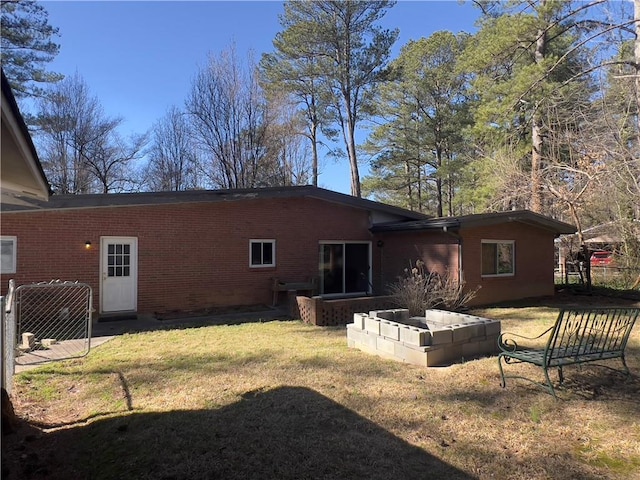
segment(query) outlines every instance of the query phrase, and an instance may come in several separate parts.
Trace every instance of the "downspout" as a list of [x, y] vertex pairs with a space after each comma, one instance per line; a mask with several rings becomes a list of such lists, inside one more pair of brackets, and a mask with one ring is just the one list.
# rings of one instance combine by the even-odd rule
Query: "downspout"
[[[376, 294], [381, 296], [384, 291], [384, 241], [378, 238], [376, 245], [380, 252], [380, 256], [379, 261], [380, 262], [379, 269], [380, 276], [379, 287], [379, 292]], [[372, 296], [376, 293], [372, 291]], [[372, 287], [373, 290], [373, 284]]]

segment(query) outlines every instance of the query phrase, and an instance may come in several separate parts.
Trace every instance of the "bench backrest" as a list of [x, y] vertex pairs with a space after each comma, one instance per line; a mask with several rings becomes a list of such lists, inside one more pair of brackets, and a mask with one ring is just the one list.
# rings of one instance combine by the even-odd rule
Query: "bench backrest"
[[616, 353], [621, 355], [624, 351], [636, 319], [640, 316], [640, 308], [616, 308], [595, 308], [568, 310], [562, 310], [559, 314], [545, 349], [547, 360], [607, 353]]

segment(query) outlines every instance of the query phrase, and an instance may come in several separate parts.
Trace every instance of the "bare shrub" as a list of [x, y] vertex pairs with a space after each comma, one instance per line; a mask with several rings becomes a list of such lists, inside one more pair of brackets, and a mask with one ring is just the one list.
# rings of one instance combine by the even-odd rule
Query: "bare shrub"
[[424, 262], [417, 260], [415, 266], [404, 270], [404, 275], [399, 277], [397, 281], [389, 285], [390, 294], [394, 297], [394, 303], [399, 307], [409, 309], [411, 315], [424, 315], [425, 310], [432, 308], [438, 308], [453, 311], [463, 308], [470, 300], [474, 298], [479, 288], [466, 292], [464, 290], [464, 282], [459, 280], [447, 270], [444, 274], [426, 271]]

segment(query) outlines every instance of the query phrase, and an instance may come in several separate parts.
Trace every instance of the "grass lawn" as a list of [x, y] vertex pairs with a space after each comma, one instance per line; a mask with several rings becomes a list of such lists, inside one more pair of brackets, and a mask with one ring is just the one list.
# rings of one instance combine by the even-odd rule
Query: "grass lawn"
[[[16, 434], [6, 435], [3, 439], [3, 477], [9, 479], [436, 479], [640, 479], [640, 327], [635, 327], [627, 352], [632, 376], [625, 381], [623, 376], [598, 367], [568, 368], [565, 372], [565, 387], [558, 390], [559, 401], [534, 384], [513, 380], [500, 389], [496, 356], [443, 367], [425, 368], [384, 360], [347, 347], [345, 329], [312, 327], [297, 321], [276, 321], [123, 335], [94, 349], [86, 358], [48, 365], [17, 375], [13, 398], [17, 414], [30, 422]], [[557, 304], [482, 309], [472, 313], [502, 320], [502, 330], [537, 335], [555, 320]], [[523, 365], [506, 367], [543, 380], [542, 370]]]

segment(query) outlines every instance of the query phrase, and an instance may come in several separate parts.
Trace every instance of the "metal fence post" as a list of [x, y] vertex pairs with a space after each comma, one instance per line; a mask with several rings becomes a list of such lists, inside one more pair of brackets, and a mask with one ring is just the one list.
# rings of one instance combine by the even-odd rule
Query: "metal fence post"
[[2, 340], [1, 344], [2, 374], [2, 386], [10, 395], [13, 385], [13, 377], [15, 370], [15, 347], [16, 335], [15, 314], [13, 306], [15, 283], [13, 279], [9, 281], [9, 286], [7, 296], [2, 298], [2, 305], [0, 327]]

